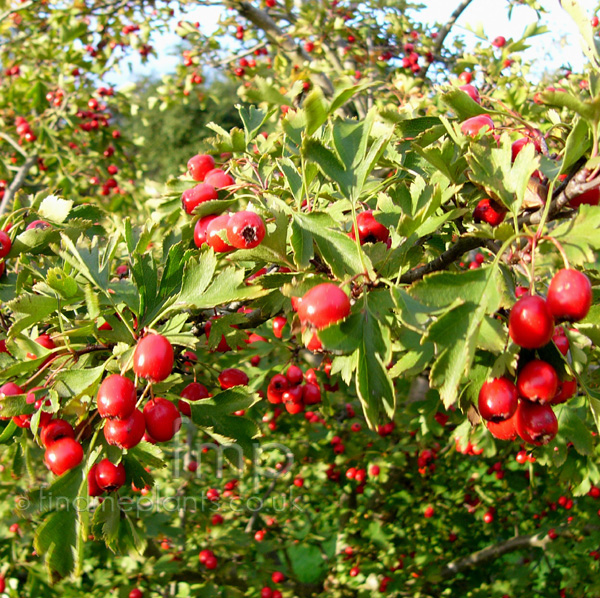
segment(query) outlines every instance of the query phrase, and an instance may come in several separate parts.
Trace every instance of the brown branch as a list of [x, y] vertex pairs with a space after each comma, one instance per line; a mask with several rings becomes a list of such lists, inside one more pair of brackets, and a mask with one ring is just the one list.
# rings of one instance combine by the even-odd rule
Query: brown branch
[[[513, 538], [495, 545], [489, 546], [481, 550], [475, 552], [465, 557], [457, 559], [449, 563], [442, 569], [441, 573], [442, 579], [448, 579], [468, 569], [479, 565], [485, 562], [496, 559], [508, 553], [528, 548], [538, 548], [545, 549], [547, 545], [553, 541], [546, 532], [537, 532], [539, 533], [513, 537]], [[589, 535], [599, 529], [597, 526], [586, 526], [580, 531], [584, 535]], [[555, 529], [557, 536], [573, 536], [573, 531], [566, 529]]]
[[415, 268], [407, 272], [401, 276], [399, 282], [403, 284], [409, 284], [421, 279], [428, 274], [445, 268], [466, 252], [482, 246], [488, 243], [487, 239], [476, 237], [466, 236], [461, 238], [451, 247], [436, 258], [426, 264]]
[[11, 183], [6, 190], [3, 198], [0, 204], [0, 216], [2, 216], [17, 192], [23, 185], [26, 177], [29, 171], [37, 162], [38, 158], [35, 156], [29, 156], [21, 166], [15, 176]]
[[[435, 45], [431, 53], [437, 58], [443, 47], [444, 43], [452, 28], [465, 9], [470, 5], [473, 0], [462, 0], [462, 1], [453, 12], [445, 25], [439, 30]], [[427, 62], [425, 64], [419, 72], [420, 77], [425, 78], [426, 75], [431, 63]]]

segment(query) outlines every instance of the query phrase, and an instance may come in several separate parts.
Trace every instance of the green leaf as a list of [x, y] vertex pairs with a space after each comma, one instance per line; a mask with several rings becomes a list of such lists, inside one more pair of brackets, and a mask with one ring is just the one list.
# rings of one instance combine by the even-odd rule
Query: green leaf
[[441, 95], [441, 100], [449, 106], [455, 113], [457, 117], [460, 121], [482, 114], [491, 114], [488, 110], [484, 109], [481, 105], [476, 102], [466, 93], [459, 89], [454, 89]]
[[73, 571], [76, 564], [77, 522], [78, 518], [76, 509], [71, 508], [50, 514], [35, 531], [33, 543], [36, 552], [45, 558], [45, 562], [51, 579], [65, 577]]
[[155, 480], [152, 474], [146, 471], [146, 470], [139, 460], [129, 452], [128, 454], [124, 454], [122, 459], [127, 473], [128, 478], [132, 481], [136, 488], [140, 489], [140, 490], [147, 486], [151, 488], [155, 485]]
[[260, 109], [253, 105], [248, 106], [238, 105], [236, 107], [239, 113], [244, 126], [245, 134], [245, 140], [247, 145], [255, 138], [258, 132], [263, 126], [265, 122], [272, 112], [268, 112]]
[[552, 235], [563, 247], [568, 258], [572, 265], [584, 266], [596, 262], [596, 252], [600, 250], [600, 211], [596, 206], [582, 205], [578, 209], [575, 219], [564, 221], [553, 230]]
[[48, 316], [58, 309], [58, 300], [54, 297], [49, 297], [41, 295], [24, 294], [5, 305], [14, 315], [15, 320], [10, 331], [11, 337], [39, 322], [43, 322], [47, 320]]
[[306, 135], [311, 135], [322, 125], [326, 122], [329, 112], [329, 107], [327, 102], [324, 97], [323, 92], [320, 87], [315, 87], [310, 92], [305, 99], [303, 105], [303, 109], [306, 115]]
[[74, 203], [72, 200], [66, 200], [53, 195], [50, 195], [43, 199], [38, 210], [39, 215], [45, 220], [59, 224], [63, 223], [68, 218]]
[[145, 441], [140, 443], [133, 448], [128, 450], [128, 453], [137, 459], [144, 467], [148, 467], [152, 469], [160, 469], [165, 468], [166, 464], [163, 458], [164, 456], [162, 450], [158, 447]]
[[290, 223], [290, 233], [289, 238], [294, 257], [294, 261], [299, 269], [304, 269], [308, 267], [311, 259], [313, 259], [314, 254], [312, 234], [305, 228], [300, 225], [296, 218], [293, 218]]
[[350, 190], [353, 182], [353, 178], [352, 174], [346, 171], [344, 166], [336, 154], [331, 150], [324, 146], [322, 142], [314, 138], [305, 138], [302, 149], [303, 153], [308, 161], [315, 162], [324, 174], [337, 184], [344, 195], [349, 198], [351, 194]]
[[205, 201], [196, 206], [193, 211], [194, 215], [200, 218], [214, 214], [220, 214], [230, 209], [230, 208], [239, 201], [236, 197], [230, 197], [232, 198], [211, 200]]
[[59, 266], [48, 270], [46, 277], [46, 281], [48, 285], [65, 299], [70, 299], [74, 297], [78, 294], [79, 288], [75, 279], [67, 274]]
[[586, 154], [590, 147], [591, 141], [590, 129], [588, 123], [585, 119], [577, 118], [566, 140], [560, 171], [565, 173], [583, 156]]
[[578, 411], [567, 404], [555, 408], [558, 421], [560, 434], [569, 442], [573, 443], [574, 448], [579, 454], [590, 456], [594, 454], [594, 442], [590, 431], [584, 420], [580, 416]]
[[396, 129], [400, 137], [409, 140], [416, 138], [419, 135], [432, 128], [441, 124], [439, 117], [420, 117], [415, 119], [403, 120], [397, 124]]
[[18, 427], [11, 418], [8, 422], [0, 434], [0, 444], [8, 444], [12, 439], [15, 433], [18, 429]]
[[193, 421], [200, 420], [205, 417], [218, 417], [224, 415], [230, 415], [236, 411], [248, 409], [261, 400], [260, 396], [256, 393], [250, 392], [247, 387], [232, 387], [211, 397], [190, 403]]
[[304, 584], [312, 584], [316, 583], [325, 577], [328, 569], [327, 561], [323, 557], [319, 548], [313, 545], [304, 543], [292, 544], [286, 548], [293, 570], [295, 578], [300, 582]]
[[210, 283], [213, 277], [216, 268], [217, 260], [212, 249], [210, 249], [201, 253], [198, 259], [190, 259], [187, 263], [184, 271], [181, 291], [176, 302], [181, 305], [194, 305], [196, 301], [200, 298]]
[[93, 368], [72, 369], [60, 371], [55, 377], [56, 381], [54, 388], [62, 398], [74, 398], [79, 397], [84, 394], [93, 394], [96, 384], [99, 383], [104, 371], [104, 365]]

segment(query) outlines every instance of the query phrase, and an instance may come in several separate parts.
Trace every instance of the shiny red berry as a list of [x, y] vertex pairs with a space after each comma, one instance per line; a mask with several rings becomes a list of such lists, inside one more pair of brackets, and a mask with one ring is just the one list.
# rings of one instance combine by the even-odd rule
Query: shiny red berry
[[505, 377], [501, 377], [484, 382], [479, 392], [478, 403], [479, 412], [482, 418], [496, 423], [508, 419], [514, 415], [518, 405], [518, 399], [517, 390], [512, 381]]
[[570, 269], [562, 269], [554, 275], [550, 284], [547, 295], [547, 300], [548, 308], [553, 317], [558, 321], [566, 321], [575, 322], [584, 319], [588, 313], [592, 303], [592, 289], [591, 284], [587, 276], [578, 270]]
[[474, 222], [485, 222], [489, 224], [493, 227], [497, 226], [504, 221], [507, 210], [495, 201], [487, 198], [479, 201], [473, 213], [473, 218]]
[[187, 165], [188, 170], [192, 178], [196, 181], [201, 182], [205, 180], [205, 176], [215, 167], [215, 162], [212, 156], [204, 154], [199, 154], [189, 159]]
[[309, 324], [318, 329], [324, 328], [343, 319], [349, 315], [350, 311], [350, 302], [348, 296], [337, 285], [330, 283], [322, 283], [312, 288], [302, 297], [302, 301], [298, 309], [298, 313], [301, 321]]
[[224, 370], [219, 374], [218, 379], [221, 387], [223, 390], [237, 386], [247, 386], [249, 381], [248, 375], [240, 369], [234, 368], [229, 368]]
[[260, 216], [254, 212], [248, 211], [240, 211], [232, 215], [229, 220], [227, 226], [227, 238], [229, 243], [234, 247], [238, 249], [250, 249], [256, 247], [261, 243], [265, 236], [266, 230], [264, 222]]
[[218, 194], [215, 188], [211, 185], [207, 183], [200, 183], [194, 187], [183, 192], [181, 200], [183, 208], [187, 214], [192, 214], [194, 209], [199, 205], [207, 201], [218, 199]]
[[0, 259], [5, 258], [9, 254], [12, 245], [11, 240], [7, 233], [3, 231], [0, 231]]
[[515, 343], [521, 347], [531, 349], [539, 348], [547, 344], [551, 340], [554, 329], [554, 321], [546, 302], [542, 297], [527, 295], [521, 297], [512, 308], [509, 317], [509, 332], [510, 336]]
[[165, 442], [171, 440], [181, 427], [182, 420], [179, 412], [175, 406], [169, 401], [160, 397], [156, 397], [148, 402], [145, 406], [143, 411], [146, 425], [146, 429], [150, 436], [159, 442]]
[[546, 404], [533, 403], [528, 401], [521, 401], [517, 410], [515, 425], [518, 434], [525, 442], [536, 445], [542, 445], [547, 444], [555, 437], [558, 430], [558, 421], [551, 406]]
[[470, 84], [466, 84], [459, 87], [460, 91], [461, 90], [471, 97], [475, 102], [480, 103], [481, 103], [480, 96], [478, 89], [474, 86]]
[[84, 455], [82, 446], [75, 439], [68, 437], [64, 437], [52, 443], [45, 453], [44, 459], [46, 464], [55, 475], [61, 475], [79, 465], [83, 459]]
[[113, 418], [122, 419], [126, 418], [132, 413], [135, 408], [137, 400], [136, 388], [133, 382], [129, 379], [118, 374], [112, 374], [105, 379], [100, 386], [97, 396], [97, 402], [98, 414], [103, 418]]
[[496, 438], [502, 440], [514, 440], [517, 438], [516, 421], [516, 411], [511, 418], [499, 422], [487, 421], [486, 426], [492, 435]]
[[[360, 244], [380, 242], [387, 242], [389, 237], [389, 229], [377, 221], [373, 215], [373, 210], [368, 210], [358, 214], [357, 217], [358, 233]], [[351, 238], [355, 239], [355, 230], [353, 228], [350, 234]]]
[[529, 400], [541, 403], [546, 403], [552, 400], [556, 395], [558, 390], [559, 380], [555, 370], [551, 365], [544, 361], [538, 359], [534, 359], [526, 364], [519, 373], [517, 380], [517, 388], [520, 396]]
[[111, 492], [118, 490], [126, 482], [126, 473], [124, 464], [122, 462], [117, 465], [113, 464], [110, 460], [105, 458], [98, 463], [95, 474], [98, 486], [104, 491]]
[[235, 248], [223, 239], [227, 237], [227, 231], [230, 218], [230, 214], [223, 214], [209, 221], [206, 230], [206, 241], [209, 246], [213, 248], [215, 252], [222, 253], [230, 251]]
[[489, 116], [485, 115], [479, 115], [466, 119], [461, 125], [461, 130], [463, 134], [469, 136], [474, 137], [483, 129], [487, 127], [488, 131], [494, 130], [494, 124], [492, 120]]
[[207, 228], [211, 221], [218, 217], [214, 213], [213, 215], [209, 215], [199, 219], [196, 223], [194, 229], [194, 242], [197, 247], [200, 248], [207, 243]]
[[235, 180], [231, 175], [226, 173], [220, 169], [214, 169], [207, 173], [205, 178], [205, 182], [213, 186], [218, 189], [231, 186], [235, 184]]
[[160, 382], [164, 380], [171, 374], [174, 362], [174, 353], [170, 342], [163, 336], [159, 334], [151, 334], [142, 338], [138, 343], [135, 350], [133, 358], [133, 367], [135, 374], [139, 377], [148, 379], [154, 382]]
[[[192, 382], [181, 391], [180, 396], [188, 401], [192, 401], [194, 402], [209, 397], [208, 389], [204, 385], [197, 382]], [[189, 404], [183, 400], [179, 400], [178, 405], [179, 411], [183, 414], [189, 417], [191, 416], [191, 409]]]
[[141, 441], [144, 435], [146, 428], [145, 419], [143, 413], [138, 409], [134, 409], [132, 413], [127, 417], [123, 419], [111, 419], [107, 420], [104, 426], [104, 435], [108, 444], [117, 446], [122, 449], [130, 449], [138, 445]]
[[44, 447], [49, 448], [55, 441], [66, 437], [75, 438], [75, 433], [71, 424], [63, 419], [52, 419], [42, 427], [41, 426], [40, 439]]

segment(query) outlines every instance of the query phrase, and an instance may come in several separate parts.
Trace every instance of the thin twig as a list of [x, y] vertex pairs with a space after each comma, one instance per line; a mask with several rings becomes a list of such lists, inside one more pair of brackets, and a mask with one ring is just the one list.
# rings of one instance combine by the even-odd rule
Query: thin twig
[[6, 190], [3, 198], [0, 204], [0, 218], [4, 213], [12, 200], [19, 189], [23, 186], [26, 177], [30, 169], [36, 164], [38, 159], [37, 156], [29, 156], [19, 169], [13, 180]]

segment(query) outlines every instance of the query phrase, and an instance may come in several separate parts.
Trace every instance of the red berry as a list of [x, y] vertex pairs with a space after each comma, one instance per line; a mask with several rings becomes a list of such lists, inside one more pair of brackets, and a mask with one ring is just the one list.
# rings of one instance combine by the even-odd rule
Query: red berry
[[[189, 401], [197, 401], [209, 397], [208, 389], [203, 385], [197, 382], [192, 382], [181, 391], [180, 396]], [[191, 410], [190, 406], [186, 401], [180, 400], [178, 403], [178, 407], [181, 413], [190, 417], [191, 415]]]
[[232, 246], [238, 249], [250, 249], [258, 246], [264, 238], [266, 233], [266, 229], [262, 218], [256, 213], [249, 211], [241, 211], [232, 215], [229, 220], [227, 226], [227, 239]]
[[515, 440], [517, 437], [517, 433], [515, 425], [516, 421], [516, 411], [511, 418], [499, 422], [487, 421], [486, 426], [492, 435], [496, 438], [502, 440]]
[[100, 386], [97, 396], [97, 402], [98, 414], [103, 418], [113, 418], [122, 419], [126, 418], [132, 413], [135, 408], [137, 400], [136, 389], [134, 383], [129, 379], [118, 374], [112, 374], [105, 379]]
[[585, 318], [589, 311], [592, 301], [592, 291], [591, 284], [587, 276], [581, 272], [573, 269], [562, 269], [554, 275], [549, 287], [547, 297], [547, 303], [549, 311], [556, 320], [563, 321], [579, 321]]
[[597, 206], [600, 202], [600, 187], [595, 187], [595, 188], [588, 190], [581, 194], [570, 199], [569, 205], [574, 208], [578, 207], [581, 205], [588, 205]]
[[133, 368], [136, 375], [142, 378], [146, 378], [154, 382], [160, 382], [164, 380], [171, 374], [174, 362], [174, 356], [173, 349], [169, 341], [163, 336], [159, 334], [151, 334], [142, 338], [138, 343], [135, 350], [133, 358]]
[[11, 249], [12, 244], [10, 238], [6, 232], [0, 230], [0, 259], [5, 258], [9, 253]]
[[304, 379], [304, 375], [302, 371], [299, 367], [295, 365], [291, 365], [288, 369], [286, 373], [286, 377], [290, 385], [297, 385], [301, 383]]
[[222, 389], [227, 389], [236, 386], [247, 386], [249, 381], [248, 375], [244, 372], [236, 368], [229, 368], [224, 370], [219, 374], [218, 379]]
[[49, 448], [51, 444], [60, 439], [66, 437], [75, 438], [74, 429], [70, 423], [62, 419], [55, 419], [51, 420], [41, 428], [40, 439], [45, 448]]
[[545, 345], [551, 340], [554, 329], [554, 321], [546, 302], [542, 297], [527, 295], [521, 297], [516, 303], [511, 310], [509, 318], [509, 332], [510, 336], [515, 343], [521, 347], [531, 349], [539, 348]]
[[270, 587], [266, 586], [262, 588], [261, 593], [261, 598], [272, 598], [273, 594], [273, 590]]
[[479, 93], [478, 89], [474, 86], [469, 84], [467, 84], [460, 86], [459, 90], [461, 90], [471, 97], [475, 102], [479, 103], [481, 102]]
[[433, 506], [430, 505], [426, 507], [424, 511], [424, 517], [427, 518], [431, 518], [433, 517], [435, 512]]
[[506, 43], [506, 39], [502, 36], [498, 36], [492, 41], [492, 45], [498, 48], [499, 48], [503, 47]]
[[222, 237], [227, 237], [227, 231], [230, 218], [229, 214], [223, 214], [209, 221], [206, 230], [206, 241], [209, 246], [213, 248], [215, 252], [220, 253], [231, 251], [234, 247], [226, 242]]
[[127, 418], [121, 419], [111, 419], [106, 421], [104, 428], [104, 435], [108, 444], [116, 446], [122, 449], [130, 449], [138, 445], [144, 436], [146, 428], [146, 424], [144, 416], [139, 409], [135, 409]]
[[285, 575], [281, 572], [279, 571], [274, 571], [271, 576], [273, 583], [278, 584], [282, 583], [285, 579]]
[[[389, 237], [389, 230], [382, 224], [375, 220], [372, 209], [357, 214], [357, 220], [359, 240], [361, 244], [380, 242], [387, 242]], [[355, 239], [355, 232], [354, 226], [350, 234], [351, 238]]]
[[517, 390], [514, 384], [508, 378], [502, 377], [484, 382], [479, 393], [478, 402], [478, 406], [480, 414], [483, 419], [497, 423], [508, 419], [514, 415], [518, 405], [518, 399]]
[[110, 460], [105, 458], [97, 464], [96, 473], [96, 480], [99, 487], [103, 490], [108, 492], [112, 492], [117, 490], [124, 485], [126, 478], [125, 466], [122, 462], [117, 465], [113, 464]]
[[504, 220], [507, 210], [495, 201], [490, 199], [481, 199], [478, 203], [473, 213], [473, 218], [474, 222], [485, 222], [489, 224], [493, 227], [498, 226]]
[[140, 589], [136, 588], [135, 588], [131, 590], [129, 594], [129, 598], [141, 598], [143, 597], [143, 593]]
[[301, 321], [310, 324], [318, 329], [324, 328], [343, 319], [349, 315], [350, 311], [350, 302], [348, 296], [337, 285], [330, 283], [322, 283], [312, 288], [302, 297], [302, 301], [298, 309], [298, 313]]
[[213, 555], [209, 555], [206, 559], [204, 563], [205, 567], [210, 570], [215, 570], [218, 565], [218, 563], [217, 558]]
[[308, 383], [302, 386], [302, 402], [306, 405], [313, 405], [317, 404], [321, 402], [321, 390], [316, 384]]
[[282, 393], [282, 401], [285, 403], [290, 403], [301, 404], [302, 402], [303, 390], [302, 386], [295, 386], [287, 389]]
[[531, 401], [536, 401], [540, 403], [546, 403], [552, 400], [556, 395], [558, 390], [559, 380], [555, 370], [551, 365], [544, 361], [538, 359], [534, 359], [526, 364], [519, 374], [517, 380], [517, 386], [519, 395]]
[[472, 79], [472, 73], [471, 73], [467, 71], [463, 71], [459, 76], [459, 80], [460, 80], [466, 84], [467, 84], [471, 83]]
[[194, 240], [196, 247], [201, 248], [207, 241], [207, 228], [210, 222], [218, 216], [213, 214], [214, 215], [209, 215], [199, 219], [196, 223], [194, 229]]
[[235, 184], [235, 180], [231, 175], [226, 173], [220, 169], [214, 169], [207, 173], [205, 178], [205, 182], [209, 184], [218, 189], [231, 186]]
[[461, 130], [463, 134], [469, 136], [474, 137], [480, 132], [483, 127], [488, 127], [488, 131], [494, 130], [494, 124], [492, 120], [489, 116], [485, 115], [479, 115], [470, 118], [464, 121], [461, 125]]
[[273, 333], [275, 337], [281, 339], [283, 335], [283, 329], [287, 323], [287, 319], [282, 316], [278, 316], [273, 319], [272, 327], [273, 325]]
[[199, 184], [183, 192], [181, 200], [183, 208], [187, 214], [192, 214], [194, 209], [199, 205], [207, 201], [218, 199], [218, 194], [215, 188], [211, 185], [207, 183], [199, 183]]
[[565, 402], [576, 394], [577, 390], [577, 381], [574, 379], [570, 379], [563, 381], [559, 382], [558, 389], [556, 394], [549, 403], [551, 405], [557, 405]]
[[75, 439], [68, 437], [64, 437], [52, 443], [45, 453], [44, 459], [46, 464], [55, 475], [61, 475], [67, 471], [72, 469], [80, 464], [84, 456], [83, 448]]
[[483, 519], [484, 523], [488, 524], [493, 522], [494, 518], [494, 516], [492, 512], [489, 511], [484, 514]]
[[205, 180], [205, 176], [215, 167], [215, 162], [212, 156], [204, 154], [199, 154], [189, 159], [187, 165], [188, 170], [192, 178], [196, 181], [201, 182]]
[[555, 437], [558, 430], [558, 423], [551, 406], [544, 404], [533, 403], [526, 401], [521, 401], [517, 410], [515, 423], [518, 434], [525, 442], [536, 445], [543, 445], [548, 443]]
[[355, 577], [359, 575], [360, 571], [360, 568], [357, 566], [355, 566], [351, 568], [349, 574], [351, 577]]
[[88, 486], [88, 497], [97, 497], [103, 495], [104, 491], [98, 484], [96, 477], [96, 472], [99, 465], [95, 464], [90, 468], [87, 478]]
[[169, 401], [160, 397], [156, 397], [146, 404], [143, 411], [147, 432], [158, 442], [165, 442], [171, 440], [181, 427], [181, 417], [176, 407]]

